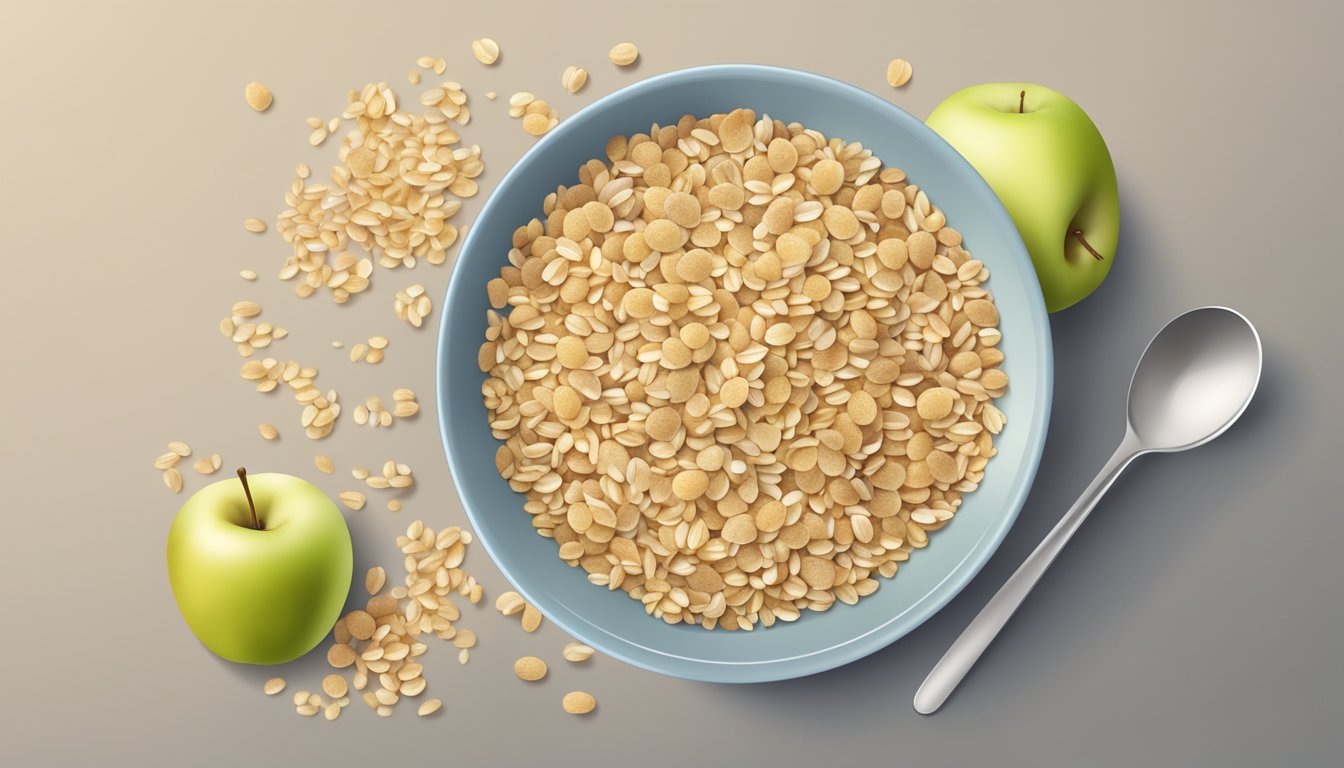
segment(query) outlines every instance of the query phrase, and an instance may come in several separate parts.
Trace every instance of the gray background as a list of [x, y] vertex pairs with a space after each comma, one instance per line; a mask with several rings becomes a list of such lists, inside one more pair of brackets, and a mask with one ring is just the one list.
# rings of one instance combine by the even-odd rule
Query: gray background
[[[0, 33], [3, 259], [5, 525], [0, 563], [10, 599], [1, 642], [8, 671], [0, 718], [7, 763], [105, 764], [108, 759], [224, 765], [403, 760], [426, 764], [709, 764], [914, 763], [925, 765], [1329, 765], [1344, 751], [1339, 544], [1344, 527], [1336, 499], [1339, 361], [1340, 73], [1340, 4], [1278, 2], [1245, 11], [1197, 3], [839, 3], [417, 3], [379, 10], [371, 3], [68, 4], [8, 4]], [[735, 688], [665, 679], [603, 658], [582, 669], [557, 660], [565, 638], [550, 625], [529, 637], [487, 607], [464, 612], [482, 643], [465, 669], [441, 643], [426, 658], [431, 692], [447, 702], [441, 718], [420, 722], [406, 706], [385, 722], [357, 703], [337, 723], [297, 718], [286, 696], [267, 700], [259, 685], [270, 672], [220, 663], [198, 646], [178, 616], [164, 575], [163, 540], [177, 505], [149, 464], [172, 438], [227, 462], [305, 474], [333, 494], [352, 486], [347, 469], [393, 457], [413, 465], [420, 484], [398, 516], [376, 504], [350, 517], [360, 567], [398, 564], [394, 533], [417, 516], [435, 525], [465, 522], [442, 458], [431, 404], [418, 420], [371, 434], [348, 421], [320, 445], [299, 436], [289, 396], [262, 398], [236, 375], [240, 360], [214, 326], [233, 301], [254, 297], [292, 335], [273, 350], [317, 367], [350, 407], [363, 395], [408, 385], [430, 398], [434, 331], [412, 332], [390, 314], [393, 288], [420, 281], [440, 297], [450, 270], [426, 267], [377, 280], [372, 293], [345, 307], [297, 299], [274, 276], [288, 248], [272, 231], [259, 239], [239, 226], [247, 215], [273, 220], [297, 160], [324, 172], [337, 144], [309, 148], [304, 117], [338, 113], [346, 90], [380, 78], [410, 98], [405, 72], [420, 54], [442, 55], [470, 94], [475, 119], [462, 133], [485, 148], [487, 189], [531, 142], [503, 113], [509, 92], [532, 89], [568, 116], [590, 100], [644, 76], [700, 63], [745, 61], [789, 65], [844, 78], [923, 115], [952, 90], [981, 81], [1024, 80], [1048, 84], [1078, 99], [1102, 128], [1121, 174], [1122, 248], [1110, 278], [1090, 300], [1053, 318], [1057, 367], [1054, 414], [1039, 478], [1017, 524], [981, 576], [933, 620], [885, 651], [834, 672], [791, 682]], [[952, 639], [1077, 495], [1120, 437], [1127, 376], [1148, 338], [1173, 314], [1209, 302], [1239, 307], [1261, 328], [1268, 358], [1261, 392], [1239, 426], [1191, 454], [1142, 459], [1114, 490], [943, 712], [923, 719], [908, 704], [920, 680]], [[393, 338], [382, 366], [353, 366], [327, 343], [377, 334]], [[552, 677], [532, 688], [511, 677], [510, 662], [525, 652], [552, 660]], [[563, 715], [557, 699], [575, 687], [595, 692], [601, 709], [585, 721]], [[315, 655], [281, 670], [293, 689], [316, 688], [325, 664]], [[261, 117], [244, 107], [240, 90], [252, 78], [270, 84], [277, 102]], [[629, 38], [642, 49], [640, 67], [619, 72], [604, 59], [608, 46]], [[898, 54], [914, 63], [913, 81], [897, 92], [884, 85], [885, 62]], [[507, 586], [477, 547], [467, 562], [492, 597]], [[490, 70], [470, 58], [470, 39], [496, 37], [505, 56]], [[591, 70], [590, 85], [578, 97], [562, 93], [559, 72], [571, 62]], [[311, 458], [319, 450], [337, 460], [337, 476], [317, 475]], [[282, 427], [280, 443], [262, 443], [254, 426], [265, 419]], [[263, 273], [255, 285], [236, 277], [242, 267]], [[206, 482], [187, 470], [188, 493]]]

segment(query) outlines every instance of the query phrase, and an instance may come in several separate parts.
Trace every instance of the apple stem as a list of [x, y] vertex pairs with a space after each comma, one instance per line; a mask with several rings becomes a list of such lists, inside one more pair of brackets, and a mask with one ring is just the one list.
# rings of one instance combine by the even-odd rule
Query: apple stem
[[1083, 235], [1082, 231], [1079, 229], [1075, 229], [1072, 233], [1086, 250], [1098, 261], [1104, 260], [1104, 257], [1090, 245]]
[[1020, 91], [1019, 109], [1019, 113], [1024, 113], [1025, 90]]
[[257, 517], [255, 506], [246, 474], [246, 469], [240, 466], [237, 470], [237, 474], [243, 486], [248, 503], [252, 521], [252, 527], [256, 530], [263, 530]]

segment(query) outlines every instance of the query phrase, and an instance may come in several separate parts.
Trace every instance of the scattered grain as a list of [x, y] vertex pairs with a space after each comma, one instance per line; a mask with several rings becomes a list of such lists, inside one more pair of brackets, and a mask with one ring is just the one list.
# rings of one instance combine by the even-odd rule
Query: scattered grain
[[515, 674], [522, 680], [532, 682], [542, 680], [547, 675], [547, 664], [541, 659], [534, 656], [525, 656], [516, 660], [514, 667]]
[[365, 581], [366, 591], [371, 595], [376, 595], [381, 591], [386, 581], [386, 574], [384, 569], [380, 566], [374, 566], [367, 571]]
[[423, 285], [415, 284], [398, 292], [394, 301], [394, 311], [398, 318], [417, 328], [421, 327], [423, 320], [432, 312], [432, 303]]
[[279, 677], [269, 679], [264, 683], [263, 690], [266, 695], [271, 696], [277, 695], [285, 689], [286, 685], [286, 679]]
[[542, 613], [530, 604], [524, 604], [522, 612], [521, 625], [524, 631], [528, 633], [534, 632], [539, 628], [542, 621]]
[[588, 74], [585, 69], [576, 67], [571, 65], [565, 68], [562, 74], [562, 84], [566, 91], [572, 94], [581, 90], [587, 82]]
[[442, 706], [442, 701], [437, 698], [431, 698], [421, 703], [417, 710], [418, 716], [423, 717], [429, 716], [440, 710]]
[[912, 75], [912, 65], [907, 61], [900, 58], [895, 58], [888, 65], [886, 71], [886, 78], [889, 85], [894, 88], [898, 88], [904, 86], [910, 79]]
[[565, 712], [575, 715], [584, 715], [592, 712], [596, 707], [596, 700], [590, 693], [579, 691], [575, 691], [565, 694], [562, 700], [562, 706]]
[[322, 684], [323, 691], [330, 697], [334, 699], [338, 699], [344, 697], [348, 691], [348, 684], [345, 678], [340, 674], [329, 674], [323, 679]]
[[270, 107], [273, 101], [273, 96], [268, 87], [261, 83], [253, 81], [247, 84], [245, 88], [245, 99], [248, 105], [254, 110], [258, 112], [264, 112]]
[[524, 599], [516, 591], [507, 591], [502, 593], [496, 598], [495, 605], [496, 609], [504, 616], [509, 616], [522, 612], [526, 606]]
[[613, 64], [623, 67], [633, 65], [639, 57], [639, 52], [634, 43], [622, 42], [612, 47], [609, 52], [609, 58]]
[[483, 38], [472, 41], [471, 46], [472, 52], [475, 58], [481, 63], [488, 66], [496, 63], [500, 55], [500, 48], [497, 42], [489, 38]]
[[222, 465], [222, 457], [217, 453], [207, 457], [203, 457], [194, 462], [193, 467], [197, 472], [203, 475], [208, 475], [212, 474], [220, 469]]
[[584, 662], [590, 659], [594, 653], [594, 649], [587, 645], [575, 641], [571, 641], [564, 646], [563, 653], [563, 658], [568, 661], [574, 663], [579, 663]]

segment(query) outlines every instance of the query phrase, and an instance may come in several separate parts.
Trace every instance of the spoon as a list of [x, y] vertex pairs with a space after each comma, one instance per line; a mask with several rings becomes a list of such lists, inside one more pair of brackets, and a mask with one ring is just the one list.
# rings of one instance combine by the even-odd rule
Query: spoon
[[1257, 388], [1262, 366], [1262, 351], [1259, 335], [1246, 317], [1226, 307], [1211, 306], [1188, 311], [1169, 322], [1148, 345], [1139, 362], [1130, 384], [1127, 427], [1119, 447], [1071, 508], [950, 647], [914, 696], [913, 707], [926, 716], [938, 710], [1015, 612], [1106, 491], [1134, 458], [1149, 452], [1178, 452], [1202, 445], [1224, 432], [1243, 413]]

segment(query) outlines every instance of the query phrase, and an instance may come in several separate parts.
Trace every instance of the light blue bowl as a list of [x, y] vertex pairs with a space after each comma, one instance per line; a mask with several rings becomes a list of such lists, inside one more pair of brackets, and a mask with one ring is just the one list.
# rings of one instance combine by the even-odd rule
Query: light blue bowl
[[[916, 118], [884, 100], [848, 84], [814, 74], [764, 66], [730, 65], [696, 68], [656, 76], [605, 97], [565, 121], [528, 151], [496, 187], [462, 245], [443, 306], [438, 355], [438, 403], [444, 447], [465, 509], [488, 553], [521, 594], [565, 631], [599, 651], [645, 669], [682, 678], [719, 682], [758, 682], [803, 676], [839, 666], [874, 652], [906, 634], [942, 607], [971, 580], [999, 545], [1027, 496], [1042, 452], [1051, 400], [1052, 354], [1047, 315], [1030, 260], [1010, 218], [986, 183], [956, 151]], [[480, 391], [483, 376], [475, 360], [486, 329], [486, 284], [506, 263], [514, 229], [541, 214], [541, 200], [558, 185], [576, 183], [578, 166], [592, 158], [605, 158], [604, 146], [612, 136], [647, 131], [652, 123], [671, 124], [687, 113], [704, 116], [742, 106], [864, 145], [889, 164], [903, 168], [946, 213], [950, 224], [963, 233], [968, 248], [992, 270], [991, 287], [1000, 313], [1010, 393], [996, 403], [1009, 418], [981, 487], [967, 498], [957, 515], [872, 595], [851, 606], [839, 604], [825, 613], [806, 612], [799, 621], [750, 632], [709, 631], [684, 624], [672, 626], [645, 614], [639, 601], [588, 583], [583, 570], [566, 566], [557, 556], [555, 543], [534, 533], [522, 501], [497, 473], [492, 459], [499, 444], [490, 433]]]

